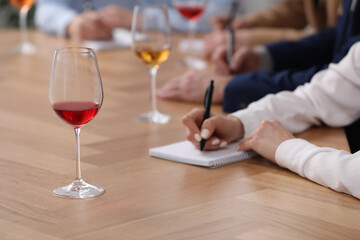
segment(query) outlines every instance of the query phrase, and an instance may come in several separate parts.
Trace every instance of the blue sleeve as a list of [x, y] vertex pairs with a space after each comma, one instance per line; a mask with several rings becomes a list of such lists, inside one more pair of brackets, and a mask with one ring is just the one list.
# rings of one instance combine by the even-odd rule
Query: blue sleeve
[[227, 85], [224, 91], [223, 106], [223, 110], [226, 112], [233, 112], [246, 107], [249, 104], [260, 99], [268, 94], [274, 94], [284, 90], [293, 91], [298, 86], [310, 81], [317, 72], [327, 67], [327, 65], [316, 65], [309, 68], [299, 71], [295, 69], [290, 69], [277, 72], [272, 72], [256, 71], [251, 73], [241, 74], [234, 77]]
[[324, 30], [320, 31], [316, 34], [306, 37], [298, 41], [285, 41], [279, 42], [272, 44], [267, 45], [267, 49], [268, 49], [271, 55], [273, 61], [274, 71], [276, 71], [293, 68], [298, 68], [298, 69], [310, 67], [314, 65], [327, 64], [331, 62], [333, 57], [334, 47], [336, 39], [336, 28], [329, 28]]
[[337, 63], [341, 61], [341, 59], [345, 57], [348, 53], [350, 49], [356, 42], [360, 41], [360, 34], [357, 35], [352, 37], [346, 42], [346, 43], [342, 45], [340, 50], [337, 52], [333, 58], [332, 62], [335, 63]]
[[50, 34], [54, 34], [65, 37], [66, 35], [66, 30], [67, 26], [72, 19], [82, 10], [82, 1], [78, 1], [64, 0], [60, 1], [58, 0], [37, 0], [37, 8], [35, 14], [35, 20], [37, 27]]

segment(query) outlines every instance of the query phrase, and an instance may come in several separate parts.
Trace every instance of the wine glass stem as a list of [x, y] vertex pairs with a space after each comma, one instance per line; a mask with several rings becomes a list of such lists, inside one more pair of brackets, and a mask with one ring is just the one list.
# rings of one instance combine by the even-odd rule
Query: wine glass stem
[[19, 17], [20, 23], [21, 37], [22, 43], [26, 43], [28, 38], [27, 37], [27, 20], [28, 10], [20, 10]]
[[81, 174], [80, 159], [80, 136], [81, 128], [79, 127], [75, 127], [74, 130], [75, 132], [76, 148], [77, 159], [76, 164], [76, 176], [75, 180], [81, 180], [82, 178]]
[[152, 110], [153, 112], [157, 112], [156, 92], [156, 79], [157, 71], [159, 67], [157, 64], [156, 66], [152, 67], [149, 69], [149, 73], [151, 80], [151, 96]]
[[189, 22], [188, 20], [189, 30], [188, 34], [189, 46], [189, 52], [191, 53], [193, 49], [193, 45], [192, 47], [193, 42], [195, 39], [195, 30], [197, 22], [192, 20], [190, 20]]

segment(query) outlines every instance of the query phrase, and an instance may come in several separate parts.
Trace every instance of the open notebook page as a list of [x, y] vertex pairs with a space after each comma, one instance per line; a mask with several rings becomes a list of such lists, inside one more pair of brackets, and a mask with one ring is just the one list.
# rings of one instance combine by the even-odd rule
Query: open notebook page
[[254, 151], [237, 151], [236, 149], [238, 142], [231, 143], [226, 147], [218, 150], [212, 151], [201, 151], [197, 149], [193, 146], [191, 142], [187, 141], [183, 141], [175, 143], [150, 149], [149, 152], [150, 156], [156, 157], [168, 160], [189, 164], [202, 166], [207, 167], [216, 167], [253, 157], [257, 155]]

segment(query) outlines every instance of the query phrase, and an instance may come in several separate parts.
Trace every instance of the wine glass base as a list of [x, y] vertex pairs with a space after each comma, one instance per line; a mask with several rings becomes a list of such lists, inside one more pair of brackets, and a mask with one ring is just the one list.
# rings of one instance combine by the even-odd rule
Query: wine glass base
[[175, 64], [178, 66], [184, 66], [192, 69], [201, 70], [205, 69], [208, 67], [208, 63], [199, 57], [196, 57], [203, 54], [204, 44], [202, 40], [192, 39], [184, 39], [180, 41], [178, 46], [180, 51], [183, 52], [188, 53], [191, 55], [185, 57], [185, 58]]
[[98, 196], [104, 193], [105, 191], [103, 187], [96, 185], [92, 185], [85, 182], [81, 179], [79, 180], [74, 180], [71, 184], [64, 186], [58, 187], [53, 190], [53, 192], [56, 196], [66, 198], [81, 198], [81, 199], [85, 198], [89, 198]]
[[161, 113], [157, 111], [150, 111], [150, 112], [139, 115], [135, 117], [135, 119], [136, 121], [147, 122], [164, 124], [168, 123], [171, 119], [171, 116], [164, 114]]
[[182, 59], [175, 62], [175, 66], [179, 68], [184, 68], [184, 67], [192, 69], [201, 70], [203, 70], [207, 68], [208, 67], [208, 63], [205, 61], [199, 58], [188, 56], [186, 56], [186, 57]]
[[206, 69], [208, 65], [207, 62], [199, 58], [194, 57], [190, 56], [186, 56], [183, 60], [185, 65], [189, 68], [198, 70], [202, 70]]
[[35, 45], [34, 45], [29, 42], [25, 42], [13, 48], [13, 52], [27, 54], [32, 54], [36, 52], [36, 48]]
[[180, 52], [190, 53], [197, 54], [203, 54], [204, 50], [204, 41], [199, 39], [181, 39], [183, 40], [179, 41], [178, 47]]

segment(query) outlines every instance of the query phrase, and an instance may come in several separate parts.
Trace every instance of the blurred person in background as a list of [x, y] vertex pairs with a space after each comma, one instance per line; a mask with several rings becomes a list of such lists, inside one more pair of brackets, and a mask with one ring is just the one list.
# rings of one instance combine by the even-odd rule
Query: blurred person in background
[[[41, 29], [50, 34], [55, 34], [62, 37], [68, 37], [83, 40], [107, 40], [112, 38], [111, 32], [115, 28], [125, 28], [129, 29], [131, 26], [131, 18], [133, 9], [136, 4], [147, 4], [151, 3], [164, 4], [169, 7], [169, 13], [170, 21], [174, 31], [188, 32], [188, 27], [187, 20], [182, 17], [172, 6], [172, 0], [75, 0], [37, 0], [36, 25]], [[207, 0], [207, 4], [205, 12], [198, 22], [195, 30], [198, 32], [210, 32], [212, 29], [212, 25], [209, 20], [215, 17], [229, 12], [229, 8], [233, 0]], [[243, 6], [239, 8], [239, 14], [266, 8], [282, 0], [274, 0], [260, 1], [254, 4], [253, 0], [241, 0]]]
[[[37, 0], [36, 23], [39, 28], [50, 34], [55, 34], [62, 37], [68, 37], [80, 40], [107, 40], [112, 38], [112, 30], [115, 28], [130, 28], [133, 8], [136, 4], [145, 3], [143, 4], [151, 3], [166, 4], [169, 8], [169, 15], [171, 24], [173, 29], [179, 31], [188, 31], [188, 25], [186, 20], [172, 7], [171, 0], [141, 0], [139, 1], [131, 0], [44, 0]], [[197, 24], [196, 31], [205, 32], [211, 31], [212, 27], [208, 19], [224, 13], [228, 11], [228, 7], [233, 0], [222, 0], [220, 5], [218, 1], [212, 0], [208, 0], [205, 12]]]
[[[321, 30], [315, 34], [309, 36], [296, 41], [283, 41], [265, 45], [258, 48], [241, 47], [235, 51], [230, 64], [226, 63], [226, 49], [219, 49], [213, 58], [216, 74], [202, 71], [191, 71], [184, 74], [182, 76], [173, 78], [158, 91], [158, 97], [168, 99], [176, 99], [180, 100], [202, 102], [203, 94], [210, 79], [214, 79], [216, 84], [213, 100], [218, 103], [222, 103], [224, 112], [232, 112], [245, 107], [250, 103], [259, 99], [268, 94], [275, 93], [284, 90], [293, 90], [298, 86], [310, 81], [313, 75], [319, 71], [327, 68], [329, 63], [337, 63], [345, 56], [352, 45], [356, 42], [360, 40], [360, 3], [355, 0], [344, 0], [341, 7], [342, 13], [335, 26]], [[314, 1], [315, 4], [321, 1]]]
[[[310, 0], [285, 0], [284, 2], [280, 2], [270, 8], [260, 11], [254, 13], [236, 17], [233, 21], [232, 26], [235, 30], [235, 49], [243, 46], [252, 47], [282, 40], [296, 40], [314, 33], [322, 29], [334, 26], [338, 17], [341, 13], [341, 0], [331, 0], [333, 1], [321, 0], [316, 1]], [[221, 16], [213, 19], [214, 31], [205, 37], [205, 56], [209, 58], [217, 47], [226, 45], [226, 32], [225, 28], [226, 16]]]

